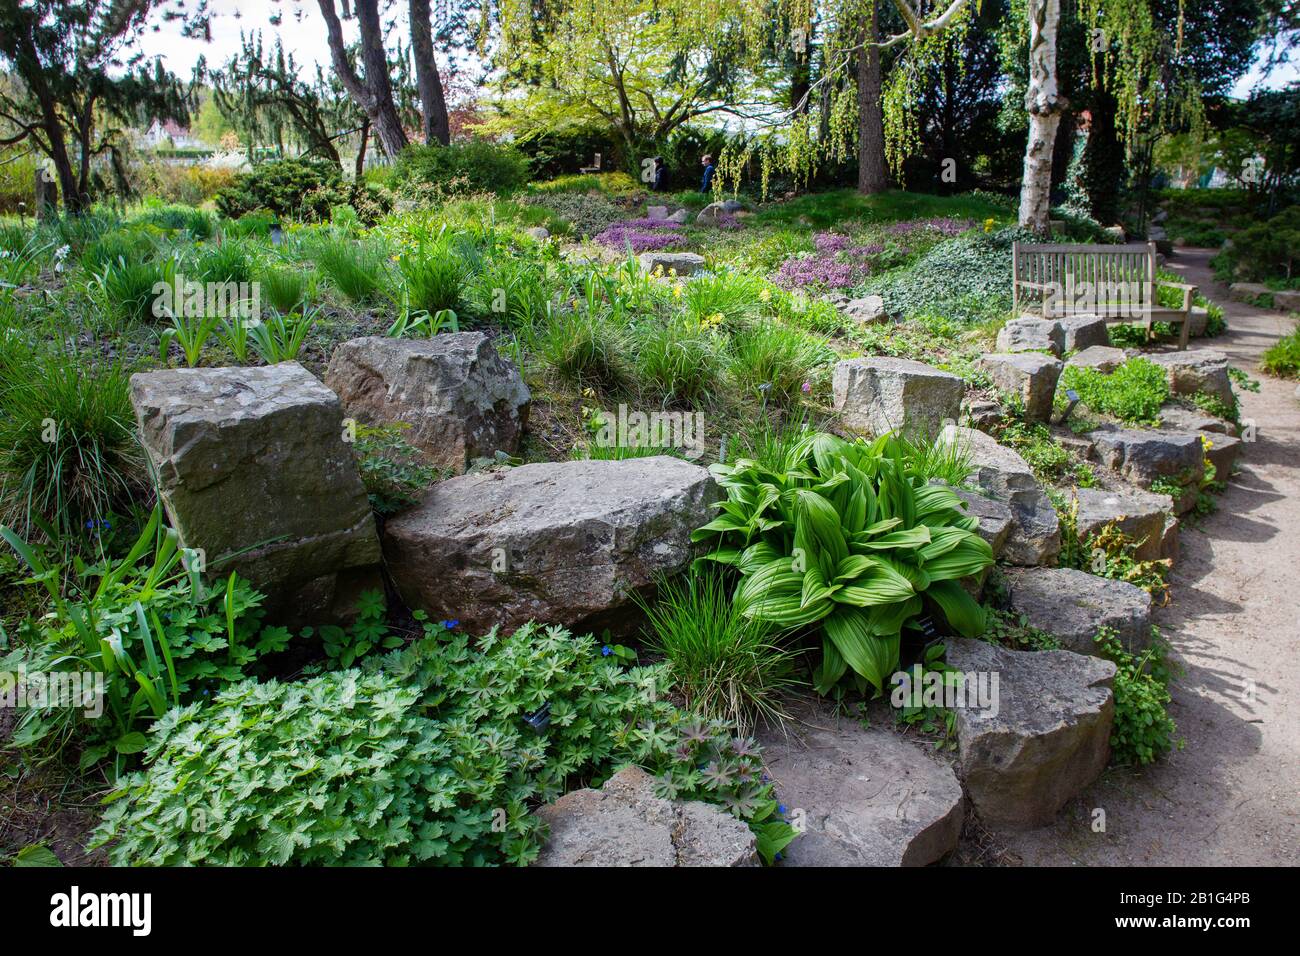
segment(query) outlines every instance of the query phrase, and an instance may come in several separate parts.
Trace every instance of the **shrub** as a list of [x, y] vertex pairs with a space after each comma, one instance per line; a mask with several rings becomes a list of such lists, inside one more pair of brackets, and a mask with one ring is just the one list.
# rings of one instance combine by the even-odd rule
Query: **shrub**
[[780, 471], [767, 470], [750, 459], [710, 466], [728, 495], [718, 517], [693, 533], [694, 540], [712, 540], [715, 549], [706, 558], [735, 568], [742, 577], [733, 599], [744, 615], [785, 629], [819, 624], [823, 635], [823, 660], [813, 679], [819, 693], [828, 693], [850, 669], [879, 692], [898, 663], [902, 629], [932, 605], [958, 633], [976, 637], [984, 630], [984, 614], [958, 581], [993, 564], [992, 548], [976, 534], [977, 520], [965, 514], [959, 498], [947, 487], [926, 484], [911, 474], [902, 449], [888, 434], [871, 443], [851, 443], [825, 433], [813, 433], [796, 443]]
[[720, 718], [736, 724], [744, 733], [758, 721], [772, 722], [786, 719], [780, 695], [800, 685], [794, 670], [794, 652], [780, 646], [778, 629], [741, 614], [720, 574], [709, 570], [690, 573], [684, 580], [661, 584], [655, 604], [640, 603], [645, 613], [650, 634], [647, 646], [665, 658], [671, 676], [688, 709], [707, 718]]
[[340, 168], [329, 160], [302, 157], [261, 163], [250, 172], [240, 175], [234, 184], [218, 192], [214, 198], [217, 210], [224, 216], [234, 220], [253, 210], [266, 209], [279, 216], [290, 218], [303, 218], [303, 205], [308, 196], [317, 195], [322, 187], [342, 187], [342, 174]]
[[130, 776], [116, 792], [94, 837], [115, 864], [463, 865], [526, 864], [538, 855], [546, 830], [532, 808], [561, 795], [569, 782], [604, 774], [630, 759], [657, 773], [663, 796], [713, 800], [751, 824], [768, 859], [794, 836], [789, 826], [775, 819], [770, 785], [758, 781], [762, 761], [756, 746], [688, 716], [655, 697], [664, 676], [660, 668], [625, 671], [590, 638], [529, 623], [506, 638], [493, 631], [472, 647], [467, 637], [426, 623], [424, 639], [361, 670], [340, 671], [297, 684], [243, 682], [217, 694], [209, 705], [173, 709], [155, 726], [147, 771]]
[[129, 396], [128, 372], [119, 366], [87, 362], [79, 356], [58, 352], [34, 355], [6, 353], [0, 372], [0, 493], [5, 521], [27, 537], [39, 518], [61, 537], [128, 508], [134, 496], [142, 492], [141, 455], [135, 439], [134, 418]]
[[193, 239], [204, 240], [213, 236], [214, 224], [212, 217], [206, 212], [186, 206], [178, 205], [163, 206], [159, 205], [149, 209], [133, 219], [132, 223], [151, 225], [168, 232], [184, 231]]
[[534, 195], [522, 195], [515, 198], [522, 205], [543, 207], [568, 224], [576, 236], [595, 236], [626, 216], [626, 211], [603, 194], [560, 192]]
[[1300, 205], [1291, 205], [1270, 219], [1255, 222], [1235, 235], [1232, 246], [1219, 254], [1215, 261], [1216, 272], [1227, 278], [1246, 280], [1292, 279], [1300, 262]]
[[1063, 388], [1075, 390], [1084, 404], [1094, 411], [1112, 415], [1127, 423], [1153, 424], [1158, 420], [1160, 409], [1170, 395], [1165, 369], [1148, 360], [1140, 357], [1127, 360], [1112, 373], [1106, 374], [1097, 369], [1067, 365], [1061, 377]]
[[1285, 377], [1295, 377], [1300, 374], [1300, 325], [1281, 338], [1263, 353], [1261, 364], [1263, 370], [1273, 375]]
[[413, 145], [403, 151], [394, 164], [393, 181], [408, 190], [422, 186], [434, 187], [447, 194], [467, 193], [483, 191], [505, 194], [513, 192], [526, 182], [529, 176], [527, 159], [513, 147], [479, 139], [447, 146]]
[[1038, 241], [1032, 233], [1011, 226], [989, 233], [974, 231], [940, 243], [924, 254], [911, 266], [894, 270], [865, 282], [863, 290], [882, 295], [889, 313], [938, 313], [959, 321], [977, 322], [1010, 310], [1011, 247], [1014, 241]]

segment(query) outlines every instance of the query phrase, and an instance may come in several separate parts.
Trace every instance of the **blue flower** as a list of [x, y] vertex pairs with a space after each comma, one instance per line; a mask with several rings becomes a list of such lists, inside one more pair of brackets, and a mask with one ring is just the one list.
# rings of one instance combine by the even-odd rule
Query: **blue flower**
[[458, 619], [451, 619], [440, 622], [443, 627], [448, 630], [451, 630], [457, 627], [460, 623]]
[[601, 648], [601, 656], [610, 656], [613, 652], [612, 648], [608, 645], [606, 645]]
[[787, 811], [787, 807], [783, 804], [779, 804], [777, 810], [778, 814], [784, 815]]
[[781, 852], [776, 852], [774, 855], [774, 861], [778, 862], [782, 860], [783, 856]]

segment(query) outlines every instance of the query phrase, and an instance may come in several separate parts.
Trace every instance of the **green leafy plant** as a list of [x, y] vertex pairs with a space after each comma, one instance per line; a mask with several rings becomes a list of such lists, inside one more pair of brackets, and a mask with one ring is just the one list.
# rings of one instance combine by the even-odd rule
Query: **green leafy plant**
[[651, 322], [636, 328], [634, 345], [637, 374], [642, 386], [664, 397], [664, 401], [687, 405], [703, 403], [715, 395], [719, 388], [723, 366], [720, 339], [713, 331], [676, 319], [663, 322]]
[[247, 337], [254, 351], [268, 364], [274, 364], [295, 359], [309, 331], [315, 323], [317, 310], [313, 308], [303, 313], [292, 313], [288, 315], [273, 313], [267, 318], [257, 323], [247, 323]]
[[1159, 605], [1167, 604], [1169, 599], [1168, 575], [1173, 562], [1168, 559], [1138, 559], [1137, 550], [1144, 542], [1131, 540], [1114, 524], [1107, 524], [1091, 535], [1081, 538], [1078, 532], [1078, 501], [1074, 500], [1068, 505], [1058, 498], [1054, 498], [1059, 518], [1062, 545], [1057, 565], [1086, 571], [1098, 576], [1125, 581], [1147, 591]]
[[129, 260], [121, 258], [107, 264], [93, 279], [93, 288], [97, 290], [107, 311], [124, 323], [141, 322], [151, 317], [155, 284], [169, 281], [169, 277], [162, 264], [149, 260]]
[[432, 315], [445, 310], [456, 310], [462, 307], [464, 286], [470, 270], [464, 259], [453, 246], [451, 233], [443, 233], [432, 241], [418, 243], [402, 250], [397, 260], [406, 304], [409, 309]]
[[1300, 373], [1300, 325], [1266, 349], [1261, 360], [1261, 366], [1266, 373], [1281, 377], [1297, 377]]
[[780, 470], [767, 469], [750, 459], [710, 467], [727, 493], [720, 515], [694, 533], [695, 540], [713, 540], [715, 549], [705, 558], [735, 568], [743, 577], [733, 597], [744, 615], [788, 629], [819, 623], [823, 636], [823, 661], [813, 680], [820, 693], [827, 693], [850, 669], [879, 691], [898, 662], [901, 630], [931, 604], [957, 633], [976, 637], [984, 628], [984, 613], [957, 582], [993, 564], [992, 548], [976, 534], [977, 520], [965, 514], [960, 501], [948, 487], [927, 484], [911, 473], [898, 443], [888, 434], [869, 444], [848, 442], [828, 434], [815, 432], [798, 441]]
[[401, 646], [402, 639], [390, 631], [385, 620], [386, 607], [383, 595], [378, 592], [370, 592], [357, 600], [355, 620], [346, 627], [332, 624], [322, 625], [319, 629], [307, 628], [302, 632], [302, 637], [310, 637], [314, 633], [319, 635], [331, 668], [346, 669], [370, 652], [381, 648], [391, 650]]
[[720, 573], [708, 569], [691, 572], [684, 580], [665, 582], [659, 587], [655, 603], [639, 602], [646, 616], [649, 633], [648, 646], [667, 661], [669, 672], [688, 709], [708, 718], [724, 718], [746, 731], [757, 721], [776, 722], [787, 718], [780, 696], [800, 685], [794, 670], [794, 652], [781, 646], [779, 629], [742, 614]]
[[190, 316], [183, 311], [181, 315], [171, 316], [172, 326], [161, 332], [159, 342], [159, 355], [165, 364], [168, 360], [171, 345], [174, 341], [181, 347], [187, 366], [193, 368], [199, 363], [204, 345], [218, 327], [218, 317], [205, 315]]
[[352, 302], [365, 302], [374, 299], [387, 281], [387, 255], [385, 249], [375, 242], [354, 240], [341, 237], [328, 237], [317, 241], [313, 251], [316, 265], [337, 289]]
[[1166, 708], [1171, 699], [1167, 689], [1168, 671], [1164, 663], [1164, 645], [1154, 627], [1152, 646], [1138, 658], [1126, 651], [1114, 631], [1104, 628], [1094, 637], [1101, 655], [1114, 662], [1117, 668], [1113, 684], [1115, 697], [1114, 720], [1111, 735], [1111, 762], [1120, 765], [1143, 765], [1151, 763], [1173, 749], [1176, 726]]
[[536, 858], [546, 832], [533, 809], [587, 778], [593, 781], [632, 761], [657, 774], [661, 794], [720, 803], [754, 829], [769, 860], [795, 835], [777, 816], [771, 785], [760, 781], [761, 753], [753, 743], [683, 713], [663, 697], [668, 684], [663, 668], [623, 669], [589, 637], [530, 623], [505, 637], [494, 630], [478, 641], [426, 622], [425, 637], [405, 649], [367, 660], [365, 669], [334, 672], [301, 683], [243, 682], [217, 693], [209, 703], [173, 709], [156, 725], [147, 753], [148, 768], [122, 782], [93, 838], [115, 864], [330, 864], [523, 865]]
[[362, 479], [368, 493], [372, 509], [380, 515], [393, 514], [414, 503], [422, 492], [444, 476], [444, 471], [428, 463], [420, 452], [408, 443], [402, 434], [412, 426], [405, 423], [396, 423], [374, 426], [356, 423], [353, 447]]
[[1108, 375], [1096, 369], [1068, 364], [1062, 374], [1061, 388], [1075, 390], [1084, 404], [1093, 411], [1113, 415], [1124, 422], [1153, 424], [1158, 420], [1160, 408], [1170, 396], [1166, 372], [1163, 368], [1144, 358], [1134, 358], [1125, 362]]

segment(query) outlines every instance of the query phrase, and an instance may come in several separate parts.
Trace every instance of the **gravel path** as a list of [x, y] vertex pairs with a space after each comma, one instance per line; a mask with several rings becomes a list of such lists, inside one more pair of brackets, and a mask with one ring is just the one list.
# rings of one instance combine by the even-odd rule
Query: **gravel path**
[[[1213, 515], [1181, 531], [1181, 556], [1172, 573], [1173, 603], [1155, 615], [1185, 673], [1171, 686], [1173, 718], [1186, 745], [1155, 765], [1140, 771], [1112, 770], [1064, 812], [1053, 827], [1025, 834], [997, 833], [997, 838], [1027, 865], [1295, 865], [1300, 862], [1300, 722], [1296, 683], [1300, 673], [1300, 407], [1294, 383], [1263, 376], [1257, 368], [1261, 352], [1294, 325], [1284, 315], [1229, 301], [1227, 287], [1215, 283], [1208, 263], [1212, 250], [1183, 249], [1168, 264], [1227, 310], [1229, 334], [1190, 346], [1223, 350], [1233, 363], [1261, 381], [1261, 392], [1242, 395], [1242, 422], [1254, 421], [1256, 432]], [[1092, 831], [1093, 808], [1105, 810], [1105, 833]]]

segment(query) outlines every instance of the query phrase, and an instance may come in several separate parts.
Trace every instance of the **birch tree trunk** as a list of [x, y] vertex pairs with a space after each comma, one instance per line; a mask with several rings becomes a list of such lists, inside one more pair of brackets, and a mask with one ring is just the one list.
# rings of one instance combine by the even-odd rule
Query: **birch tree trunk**
[[1021, 226], [1046, 236], [1049, 231], [1053, 149], [1062, 112], [1068, 104], [1058, 92], [1056, 58], [1056, 43], [1060, 14], [1060, 0], [1028, 0], [1030, 34], [1029, 49], [1029, 79], [1025, 105], [1029, 115], [1029, 132], [1025, 158], [1018, 220]]

